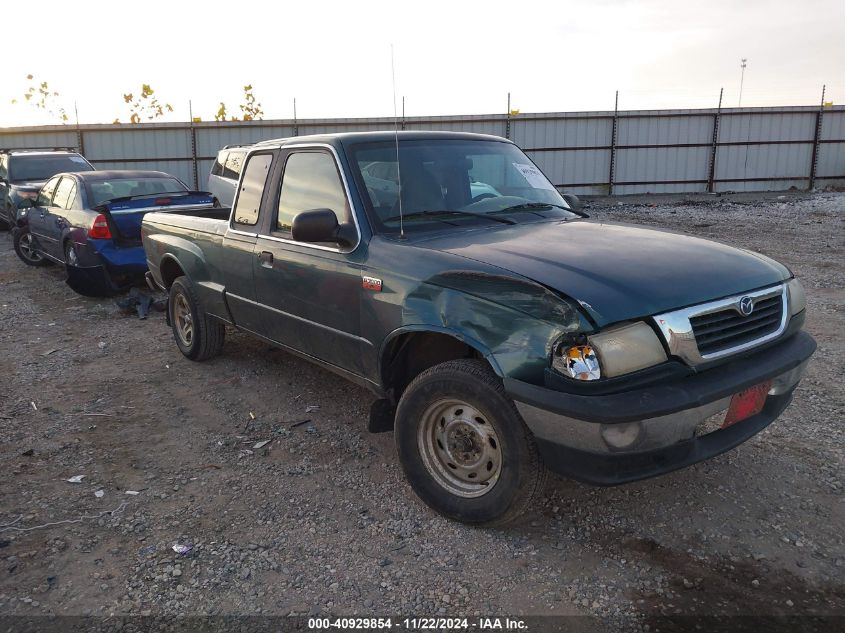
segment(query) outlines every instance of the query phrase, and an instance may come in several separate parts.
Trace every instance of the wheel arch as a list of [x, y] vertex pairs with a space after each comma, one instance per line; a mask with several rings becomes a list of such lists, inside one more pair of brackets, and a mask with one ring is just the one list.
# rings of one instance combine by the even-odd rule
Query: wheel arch
[[164, 287], [169, 289], [172, 284], [178, 277], [186, 275], [185, 269], [175, 256], [166, 253], [162, 258], [159, 265], [159, 273]]
[[379, 375], [382, 386], [397, 401], [408, 384], [418, 375], [427, 369], [439, 363], [462, 358], [475, 358], [485, 361], [497, 376], [503, 377], [503, 372], [491, 351], [479, 341], [449, 328], [427, 325], [411, 325], [395, 330], [384, 340], [379, 353]]

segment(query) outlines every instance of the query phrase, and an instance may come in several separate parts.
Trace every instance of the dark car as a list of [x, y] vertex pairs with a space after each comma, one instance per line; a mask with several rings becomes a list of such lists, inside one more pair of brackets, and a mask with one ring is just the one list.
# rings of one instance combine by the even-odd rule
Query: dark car
[[[399, 459], [413, 489], [426, 503], [445, 515], [474, 524], [500, 524], [515, 518], [541, 491], [545, 469], [598, 485], [619, 484], [668, 472], [730, 450], [767, 426], [786, 409], [816, 343], [803, 329], [806, 302], [801, 284], [787, 267], [765, 256], [684, 234], [589, 219], [577, 214], [530, 158], [510, 141], [486, 135], [409, 132], [311, 135], [258, 143], [247, 153], [229, 221], [156, 213], [145, 216], [142, 228], [151, 279], [170, 292], [169, 319], [177, 346], [190, 360], [208, 359], [222, 349], [226, 324], [254, 334], [371, 389], [380, 399], [372, 409], [371, 430], [393, 428]], [[373, 174], [372, 164], [392, 166]]]
[[142, 217], [146, 212], [172, 210], [200, 210], [212, 207], [212, 197], [208, 193], [190, 191], [182, 181], [167, 173], [154, 171], [119, 171], [115, 170], [57, 174], [43, 186], [34, 201], [27, 199], [22, 202], [13, 232], [14, 247], [21, 260], [28, 265], [42, 265], [52, 261], [66, 266], [68, 284], [79, 293], [92, 296], [110, 295], [135, 281], [141, 280], [147, 268], [140, 236]]
[[16, 210], [24, 199], [35, 200], [40, 189], [50, 177], [62, 172], [75, 172], [92, 171], [96, 168], [80, 154], [68, 149], [45, 149], [14, 149], [0, 150], [0, 229], [7, 229], [13, 226], [15, 222]]

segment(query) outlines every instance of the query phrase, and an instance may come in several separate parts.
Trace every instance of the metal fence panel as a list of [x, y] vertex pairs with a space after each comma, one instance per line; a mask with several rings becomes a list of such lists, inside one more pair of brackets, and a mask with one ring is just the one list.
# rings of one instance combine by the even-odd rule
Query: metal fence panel
[[76, 148], [78, 145], [78, 139], [75, 129], [67, 129], [40, 131], [28, 131], [22, 134], [9, 134], [0, 129], [0, 148], [6, 148], [10, 149], [15, 148], [38, 148], [67, 147]]
[[816, 172], [817, 178], [822, 179], [816, 185], [822, 187], [830, 185], [841, 186], [845, 185], [845, 170], [842, 169], [845, 164], [845, 143], [827, 143], [820, 145]]
[[623, 117], [619, 119], [617, 137], [617, 145], [621, 146], [632, 145], [665, 145], [702, 143], [709, 144], [712, 139], [713, 116], [675, 116], [655, 117], [639, 116], [634, 118]]
[[816, 112], [786, 112], [774, 114], [768, 114], [764, 112], [755, 112], [744, 114], [725, 113], [721, 117], [719, 142], [781, 141], [811, 141], [814, 136], [816, 117]]
[[[748, 145], [720, 147], [716, 166], [716, 181], [761, 180], [789, 180], [807, 178], [812, 158], [812, 143], [783, 145]], [[731, 190], [744, 190], [741, 183], [732, 183]], [[756, 185], [753, 190], [757, 190]]]
[[[806, 188], [814, 177], [816, 187], [845, 183], [845, 106], [833, 106], [820, 111], [818, 107], [748, 108], [608, 112], [472, 115], [407, 118], [399, 124], [405, 130], [462, 131], [507, 136], [527, 151], [555, 184], [581, 194], [608, 194], [613, 172], [613, 193], [706, 191], [710, 185], [711, 163], [715, 157], [712, 190], [754, 191], [768, 189]], [[386, 117], [363, 119], [329, 119], [228, 122], [63, 126], [0, 129], [0, 147], [79, 147], [96, 166], [168, 170], [192, 185], [204, 187], [215, 154], [224, 146], [308, 134], [395, 129], [396, 120]], [[712, 132], [718, 118], [719, 128], [715, 146]], [[819, 142], [815, 143], [819, 115], [821, 119]]]
[[[156, 129], [146, 130], [132, 127], [125, 129], [87, 131], [84, 135], [84, 148], [86, 157], [93, 162], [136, 160], [143, 161], [154, 159], [191, 158], [190, 134], [188, 128], [176, 129]], [[145, 168], [139, 165], [139, 169]]]
[[609, 150], [579, 150], [577, 151], [554, 151], [528, 152], [531, 158], [543, 172], [547, 174], [557, 186], [566, 186], [567, 190], [581, 189], [585, 193], [606, 194], [607, 190], [606, 182], [609, 170]]
[[612, 119], [607, 117], [603, 118], [574, 118], [552, 119], [513, 119], [511, 123], [511, 138], [519, 146], [526, 149], [576, 147], [593, 148], [611, 145], [611, 138]]
[[[137, 162], [117, 161], [96, 161], [95, 166], [99, 169], [131, 170], [140, 169], [158, 171], [162, 171], [177, 177], [181, 180], [190, 188], [194, 188], [194, 180], [192, 162], [181, 160], [177, 161], [160, 160], [156, 161], [145, 162], [141, 167]], [[199, 189], [204, 189], [206, 177], [205, 179], [201, 173]], [[207, 171], [205, 175], [207, 177]]]
[[661, 181], [693, 181], [706, 179], [710, 151], [710, 147], [669, 147], [658, 148], [618, 149], [617, 154], [618, 163], [615, 181], [621, 185], [625, 183], [657, 183]]

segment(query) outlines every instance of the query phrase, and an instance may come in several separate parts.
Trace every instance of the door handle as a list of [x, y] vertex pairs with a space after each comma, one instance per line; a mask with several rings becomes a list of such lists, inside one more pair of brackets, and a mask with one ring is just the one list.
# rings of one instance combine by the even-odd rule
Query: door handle
[[272, 267], [274, 259], [272, 252], [267, 251], [261, 251], [258, 256], [259, 260], [262, 262], [262, 266], [268, 267]]

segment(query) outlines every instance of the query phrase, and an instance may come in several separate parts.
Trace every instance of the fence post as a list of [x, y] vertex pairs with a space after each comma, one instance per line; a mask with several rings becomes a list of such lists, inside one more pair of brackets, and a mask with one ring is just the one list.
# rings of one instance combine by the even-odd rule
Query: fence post
[[511, 120], [511, 95], [508, 91], [507, 100], [506, 127], [505, 132], [505, 138], [510, 139], [511, 123], [510, 118]]
[[614, 114], [612, 122], [611, 139], [610, 151], [609, 172], [608, 195], [613, 195], [613, 191], [615, 171], [615, 161], [616, 145], [618, 125], [618, 89], [616, 92], [615, 99]]
[[824, 102], [826, 85], [823, 85], [821, 101], [819, 110], [816, 115], [816, 120], [810, 169], [808, 191], [814, 190], [815, 184], [818, 157], [818, 152], [820, 140], [824, 107]]
[[74, 102], [74, 106], [76, 125], [77, 147], [81, 155], [85, 156], [84, 140], [83, 133], [80, 127], [77, 104], [78, 103]]
[[189, 99], [189, 117], [190, 121], [189, 125], [191, 146], [191, 155], [193, 172], [194, 190], [199, 190], [198, 181], [198, 167], [196, 145], [196, 135], [194, 126], [194, 122], [192, 114], [192, 103]]
[[293, 109], [294, 125], [293, 134], [294, 136], [298, 136], [298, 123], [296, 105], [296, 99], [294, 96], [293, 101]]
[[713, 131], [709, 167], [707, 193], [714, 193], [715, 171], [718, 146], [718, 136], [719, 132], [720, 116], [723, 94], [723, 88], [721, 88], [718, 106], [713, 121]]

